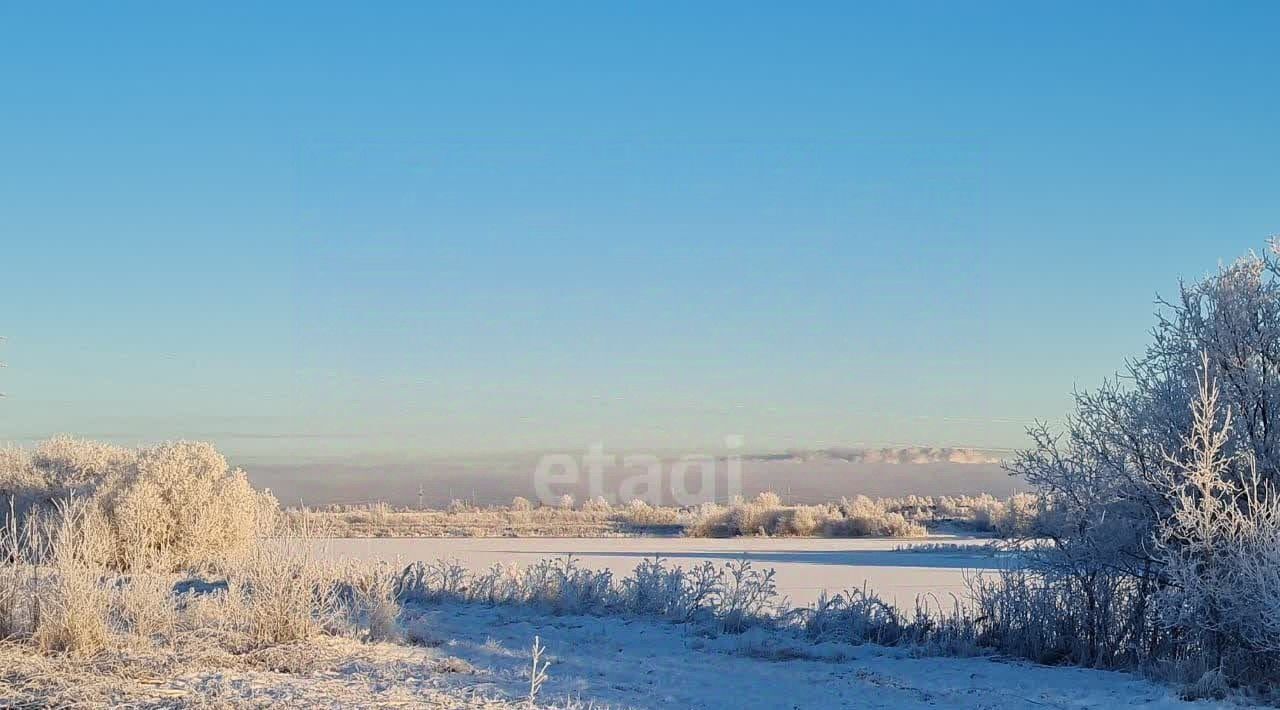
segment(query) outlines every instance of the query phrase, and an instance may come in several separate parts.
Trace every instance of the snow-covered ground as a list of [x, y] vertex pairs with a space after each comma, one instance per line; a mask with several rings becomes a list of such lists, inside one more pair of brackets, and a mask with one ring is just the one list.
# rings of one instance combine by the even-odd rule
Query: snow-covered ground
[[[718, 633], [709, 626], [621, 616], [556, 615], [535, 607], [446, 602], [408, 605], [402, 619], [409, 641], [443, 658], [457, 658], [470, 671], [441, 689], [499, 702], [518, 702], [528, 691], [532, 643], [537, 636], [546, 648], [552, 665], [537, 704], [554, 707], [661, 708], [1174, 708], [1234, 707], [1219, 703], [1182, 701], [1174, 690], [1131, 674], [1064, 667], [1045, 667], [1005, 658], [932, 656], [918, 650], [831, 642], [815, 643], [784, 630], [754, 627], [739, 635]], [[988, 551], [980, 538], [939, 537], [921, 540], [740, 538], [717, 540], [681, 538], [501, 539], [488, 538], [327, 540], [318, 542], [329, 556], [400, 561], [458, 559], [473, 570], [497, 563], [528, 565], [545, 558], [573, 554], [586, 566], [628, 575], [642, 558], [658, 555], [686, 567], [708, 560], [718, 564], [745, 556], [759, 566], [776, 568], [779, 590], [799, 606], [812, 602], [820, 591], [866, 586], [907, 606], [920, 594], [963, 594], [965, 575], [1015, 562]]]
[[13, 644], [0, 644], [0, 707], [284, 708], [483, 708], [504, 709], [527, 708], [532, 642], [537, 636], [546, 649], [549, 678], [533, 707], [568, 709], [621, 708], [889, 708], [1026, 709], [1137, 708], [1160, 709], [1237, 707], [1222, 703], [1180, 701], [1173, 691], [1128, 674], [1063, 667], [1052, 668], [992, 657], [957, 658], [920, 656], [907, 649], [834, 643], [810, 644], [782, 632], [754, 629], [740, 635], [714, 635], [684, 624], [637, 618], [551, 615], [533, 608], [449, 603], [407, 607], [402, 618], [407, 637], [403, 643], [361, 643], [353, 639], [321, 637], [234, 654], [194, 639], [169, 647], [124, 649], [84, 659], [43, 655]]
[[[959, 536], [936, 536], [925, 539], [735, 538], [729, 539], [681, 538], [483, 538], [335, 539], [316, 542], [328, 555], [352, 559], [376, 559], [405, 562], [456, 559], [472, 570], [480, 570], [497, 563], [526, 566], [546, 558], [573, 555], [586, 567], [612, 570], [616, 576], [630, 574], [641, 560], [659, 555], [675, 566], [691, 567], [709, 559], [717, 564], [745, 557], [758, 567], [776, 569], [778, 592], [799, 607], [812, 603], [824, 589], [832, 593], [865, 586], [887, 600], [910, 608], [918, 595], [935, 594], [949, 606], [949, 594], [964, 595], [966, 575], [1012, 563], [1009, 557], [995, 556], [981, 547], [985, 539]], [[912, 551], [901, 549], [923, 545], [948, 547], [944, 550]]]
[[1211, 703], [1182, 702], [1170, 690], [1128, 674], [1072, 668], [1053, 668], [988, 657], [966, 658], [918, 657], [903, 649], [837, 644], [811, 645], [758, 629], [739, 636], [697, 636], [686, 625], [614, 617], [548, 616], [529, 609], [465, 604], [448, 604], [410, 610], [409, 628], [440, 653], [465, 660], [477, 673], [478, 691], [514, 698], [527, 691], [531, 644], [537, 635], [547, 648], [551, 662], [548, 681], [538, 699], [541, 703], [587, 707], [642, 708], [1147, 708], [1220, 707]]
[[[257, 647], [232, 627], [182, 630], [171, 644], [133, 637], [90, 658], [40, 653], [24, 643], [0, 644], [0, 707], [95, 707], [410, 708], [734, 708], [1028, 708], [1205, 708], [1234, 706], [1181, 701], [1174, 690], [1131, 674], [1035, 665], [1007, 658], [936, 656], [924, 649], [814, 640], [792, 625], [756, 624], [735, 635], [707, 617], [679, 623], [612, 609], [599, 616], [553, 613], [558, 607], [535, 601], [506, 605], [458, 601], [461, 597], [408, 596], [389, 641], [363, 643], [355, 637], [317, 636]], [[593, 567], [616, 565], [620, 577], [654, 552], [688, 565], [704, 560], [723, 562], [747, 554], [754, 563], [788, 569], [786, 592], [794, 597], [866, 583], [905, 598], [963, 583], [962, 570], [1003, 564], [1005, 559], [980, 550], [976, 538], [923, 541], [801, 539], [591, 539], [583, 540], [527, 539], [469, 539], [317, 541], [333, 556], [392, 558], [466, 557], [472, 566], [498, 561], [523, 563], [572, 552]], [[549, 679], [532, 704], [528, 703], [532, 644], [537, 637], [545, 648]], [[895, 588], [886, 573], [902, 573], [909, 582]], [[898, 546], [932, 544], [922, 551], [898, 550]], [[947, 650], [962, 653], [976, 650], [958, 643]]]

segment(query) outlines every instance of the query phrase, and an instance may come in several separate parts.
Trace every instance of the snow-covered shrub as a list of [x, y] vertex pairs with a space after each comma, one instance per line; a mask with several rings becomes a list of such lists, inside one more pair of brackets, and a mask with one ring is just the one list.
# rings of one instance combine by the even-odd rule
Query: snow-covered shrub
[[782, 503], [772, 492], [749, 500], [735, 499], [729, 506], [709, 502], [689, 507], [654, 506], [639, 498], [617, 506], [599, 497], [585, 502], [576, 509], [547, 505], [536, 507], [525, 498], [515, 498], [510, 506], [480, 506], [458, 502], [443, 510], [328, 505], [316, 511], [293, 509], [283, 511], [284, 520], [294, 524], [305, 518], [332, 537], [537, 536], [597, 537], [648, 532], [661, 534], [681, 532], [693, 537], [724, 537], [745, 535], [850, 537], [861, 536], [915, 537], [927, 534], [926, 525], [941, 524], [998, 535], [1034, 535], [1044, 510], [1038, 495], [1020, 493], [1016, 498], [998, 499], [985, 495], [939, 500], [918, 496], [872, 499], [862, 496], [833, 503], [810, 505]]
[[754, 500], [739, 503], [730, 507], [728, 520], [729, 528], [734, 535], [750, 535], [755, 534], [770, 535], [779, 531], [783, 515], [780, 498], [775, 493], [768, 491], [758, 494]]
[[621, 580], [623, 602], [628, 612], [643, 616], [649, 616], [682, 621], [692, 620], [701, 610], [706, 608], [710, 600], [720, 587], [719, 578], [714, 565], [708, 561], [687, 571], [679, 567], [669, 567], [659, 558], [645, 559], [637, 566], [633, 575]]
[[[1047, 664], [1070, 663], [1095, 667], [1111, 667], [1129, 665], [1133, 654], [1134, 632], [1128, 622], [1143, 615], [1143, 597], [1135, 593], [1136, 580], [1119, 575], [1083, 574], [1049, 568], [1040, 570], [1012, 569], [976, 578], [970, 582], [970, 597], [976, 609], [974, 633], [980, 645], [997, 649], [1004, 653]], [[1166, 640], [1157, 636], [1138, 640], [1151, 645], [1143, 653], [1164, 653]]]
[[55, 514], [45, 521], [50, 524], [45, 533], [47, 551], [44, 562], [50, 567], [46, 585], [34, 587], [39, 597], [33, 620], [33, 637], [36, 644], [43, 649], [89, 655], [101, 649], [107, 642], [108, 631], [107, 622], [110, 597], [101, 580], [103, 572], [99, 561], [104, 555], [105, 521], [96, 509], [69, 500], [57, 503]]
[[924, 536], [927, 532], [923, 525], [907, 521], [900, 513], [889, 513], [884, 504], [861, 494], [852, 499], [842, 498], [838, 506], [840, 516], [828, 519], [825, 523], [827, 537], [838, 537], [891, 536], [895, 537]]
[[1002, 537], [1034, 537], [1039, 534], [1039, 521], [1044, 512], [1043, 499], [1038, 494], [1021, 492], [1003, 500], [985, 493], [974, 496], [943, 496], [936, 499], [913, 497], [904, 500], [887, 503], [912, 518], [951, 523], [961, 528], [983, 533], [994, 533]]
[[801, 506], [793, 510], [784, 530], [784, 534], [800, 536], [811, 536], [820, 530], [820, 518], [818, 512], [811, 506]]
[[201, 658], [258, 651], [262, 647], [303, 640], [315, 634], [352, 634], [368, 640], [390, 639], [398, 635], [392, 577], [386, 569], [362, 565], [337, 566], [316, 560], [311, 543], [294, 539], [259, 540], [240, 563], [227, 564], [211, 576], [171, 573], [161, 566], [121, 570], [102, 563], [113, 556], [107, 548], [113, 542], [102, 509], [77, 498], [59, 500], [27, 517], [27, 531], [15, 527], [16, 515], [0, 533], [0, 628], [5, 646], [33, 657], [93, 657], [86, 662], [125, 656], [149, 660], [158, 649]]
[[179, 442], [132, 450], [112, 445], [63, 437], [41, 443], [33, 452], [10, 449], [0, 455], [0, 492], [12, 495], [18, 516], [72, 498], [99, 512], [105, 519], [105, 561], [119, 568], [151, 563], [161, 558], [176, 568], [224, 562], [244, 553], [277, 507], [271, 495], [253, 490], [242, 470], [232, 469], [211, 444]]
[[636, 498], [629, 501], [625, 506], [614, 509], [614, 513], [629, 524], [637, 526], [667, 526], [677, 524], [681, 518], [681, 511], [675, 508], [654, 506], [642, 499]]
[[172, 636], [178, 623], [179, 615], [171, 575], [153, 569], [148, 571], [139, 570], [120, 579], [112, 599], [112, 615], [120, 621], [121, 630], [145, 639], [160, 636]]
[[770, 491], [765, 491], [758, 494], [754, 500], [754, 503], [761, 508], [769, 509], [781, 507], [782, 503], [781, 498], [776, 492]]
[[775, 570], [771, 569], [756, 569], [746, 560], [726, 562], [722, 582], [713, 594], [713, 608], [724, 630], [731, 633], [741, 633], [757, 619], [768, 618], [776, 602]]
[[609, 513], [612, 509], [611, 504], [602, 496], [598, 496], [584, 501], [581, 507], [582, 511], [590, 513]]
[[1039, 534], [1041, 517], [1045, 514], [1044, 501], [1040, 496], [1026, 493], [1016, 493], [1004, 502], [1004, 510], [1003, 515], [996, 525], [996, 530], [1002, 537], [1013, 538], [1032, 538]]
[[[815, 643], [836, 642], [911, 646], [918, 652], [968, 656], [982, 651], [978, 629], [986, 628], [956, 601], [946, 609], [934, 599], [919, 598], [912, 613], [906, 613], [865, 589], [824, 597], [814, 606], [788, 609], [777, 593], [772, 570], [755, 568], [745, 560], [716, 565], [708, 561], [687, 569], [654, 558], [642, 561], [631, 575], [618, 578], [607, 572], [580, 569], [570, 558], [556, 561], [545, 560], [526, 568], [497, 565], [480, 572], [470, 572], [456, 561], [418, 562], [405, 568], [397, 584], [397, 598], [406, 604], [463, 603], [527, 606], [555, 613], [638, 616], [689, 624], [703, 634], [742, 633], [752, 630], [779, 632]], [[434, 642], [429, 629], [410, 628], [410, 635], [429, 643]]]
[[[275, 501], [251, 488], [243, 471], [230, 469], [224, 457], [208, 443], [178, 442], [143, 449], [138, 452], [135, 467], [122, 476], [118, 486], [102, 491], [99, 500], [115, 534], [117, 550], [123, 555], [131, 555], [138, 551], [163, 554], [174, 565], [182, 568], [232, 559], [247, 551], [275, 507]], [[126, 557], [116, 562], [130, 562]]]
[[0, 504], [0, 517], [7, 523], [12, 513], [24, 513], [34, 505], [51, 497], [49, 475], [36, 466], [30, 451], [15, 447], [0, 448]]
[[0, 634], [6, 641], [27, 643], [47, 651], [65, 652], [77, 656], [94, 654], [120, 642], [121, 634], [144, 638], [173, 630], [176, 614], [169, 574], [159, 573], [120, 576], [102, 563], [110, 557], [107, 547], [111, 541], [102, 511], [75, 498], [60, 500], [26, 518], [24, 528], [17, 528], [15, 515], [0, 532]]
[[754, 625], [772, 625], [780, 618], [777, 612], [778, 599], [773, 571], [757, 569], [744, 559], [716, 566], [708, 561], [691, 569], [668, 567], [662, 559], [643, 560], [632, 575], [619, 580], [608, 570], [597, 571], [581, 567], [572, 557], [540, 561], [527, 567], [496, 565], [478, 574], [468, 571], [455, 561], [417, 562], [405, 568], [396, 583], [396, 598], [405, 603], [431, 603], [451, 601], [536, 607], [554, 613], [610, 615], [623, 614], [713, 624], [718, 631], [738, 633]]
[[267, 645], [305, 639], [328, 629], [339, 629], [338, 618], [341, 614], [339, 575], [334, 569], [315, 558], [305, 540], [283, 539], [256, 543], [228, 574], [226, 592], [236, 623], [244, 629], [256, 643]]
[[40, 443], [31, 455], [31, 463], [42, 476], [45, 483], [45, 491], [52, 497], [63, 498], [75, 493], [83, 500], [87, 499], [87, 495], [107, 485], [111, 485], [134, 464], [136, 453], [132, 450], [106, 443], [61, 436]]
[[471, 511], [473, 507], [466, 501], [459, 499], [452, 499], [447, 507], [447, 511], [451, 514], [458, 515], [467, 513]]
[[860, 642], [864, 639], [871, 639], [876, 643], [889, 645], [890, 639], [898, 637], [899, 615], [896, 608], [863, 590], [855, 590], [851, 593], [830, 595], [824, 590], [813, 607], [805, 610], [801, 617], [801, 628], [813, 641], [845, 641]]
[[696, 517], [686, 530], [686, 534], [696, 537], [725, 537], [745, 535], [790, 535], [805, 536], [818, 534], [828, 537], [890, 536], [895, 537], [922, 536], [928, 533], [921, 523], [910, 521], [900, 513], [887, 511], [888, 501], [876, 501], [864, 496], [843, 500], [837, 505], [785, 505], [775, 493], [765, 492], [748, 501], [735, 500], [729, 507], [706, 503], [698, 509]]
[[397, 624], [400, 608], [395, 596], [396, 577], [386, 563], [352, 563], [343, 570], [338, 593], [342, 608], [356, 635], [370, 641], [393, 641], [399, 638], [400, 634]]
[[[1162, 564], [1167, 582], [1157, 596], [1161, 622], [1177, 633], [1184, 650], [1204, 656], [1227, 680], [1255, 684], [1270, 681], [1280, 670], [1280, 499], [1273, 484], [1262, 478], [1250, 451], [1233, 455], [1226, 452], [1232, 426], [1232, 413], [1219, 411], [1217, 386], [1204, 379], [1194, 408], [1194, 425], [1180, 457], [1169, 456], [1169, 467], [1160, 472], [1154, 484], [1171, 498], [1172, 514], [1161, 521], [1153, 555]], [[1249, 475], [1237, 479], [1235, 463], [1243, 458]]]
[[1004, 519], [1006, 511], [1004, 502], [988, 494], [984, 494], [967, 500], [968, 521], [978, 530], [984, 532], [992, 532], [997, 531]]
[[519, 496], [517, 496], [513, 499], [511, 507], [513, 511], [520, 512], [527, 512], [533, 510], [533, 504], [526, 498]]

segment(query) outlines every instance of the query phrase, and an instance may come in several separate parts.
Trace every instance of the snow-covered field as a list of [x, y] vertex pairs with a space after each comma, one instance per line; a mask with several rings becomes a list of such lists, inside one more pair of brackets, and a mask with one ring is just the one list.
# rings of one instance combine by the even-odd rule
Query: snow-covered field
[[[238, 625], [245, 597], [219, 596], [218, 584], [207, 584], [181, 608], [172, 607], [175, 623], [158, 634], [113, 637], [113, 645], [87, 658], [41, 651], [27, 643], [0, 643], [0, 707], [413, 708], [875, 708], [1200, 708], [1232, 706], [1180, 701], [1175, 690], [1130, 674], [1032, 664], [991, 655], [963, 657], [979, 647], [960, 645], [880, 646], [842, 635], [813, 637], [792, 626], [761, 623], [736, 632], [704, 616], [681, 622], [615, 608], [587, 616], [541, 601], [494, 604], [475, 598], [405, 594], [388, 628], [373, 638], [374, 617], [360, 606], [331, 608], [332, 636], [315, 631], [293, 640], [255, 644]], [[674, 538], [509, 539], [505, 538], [314, 540], [329, 556], [406, 562], [454, 557], [474, 567], [500, 562], [527, 565], [550, 556], [575, 553], [584, 565], [627, 574], [644, 558], [660, 553], [672, 563], [724, 562], [742, 558], [779, 569], [781, 591], [803, 605], [823, 590], [868, 585], [908, 602], [918, 594], [962, 591], [965, 572], [1012, 562], [983, 549], [980, 539], [952, 537], [913, 541], [755, 538], [713, 540]], [[297, 569], [325, 570], [326, 565], [291, 566], [308, 557], [282, 554], [260, 576], [263, 594], [272, 594], [271, 580], [288, 584]], [[530, 703], [531, 649], [536, 637], [546, 650], [548, 680]], [[189, 625], [210, 613], [221, 622], [188, 628], [175, 621], [180, 616]], [[262, 549], [269, 553], [297, 548], [275, 544]], [[284, 588], [267, 602], [290, 599]]]
[[[641, 560], [659, 555], [674, 566], [690, 567], [707, 560], [717, 563], [746, 558], [758, 567], [775, 569], [778, 592], [788, 597], [792, 605], [811, 604], [824, 589], [832, 593], [865, 586], [885, 598], [909, 609], [918, 595], [935, 594], [949, 607], [951, 594], [964, 595], [966, 575], [1014, 563], [1009, 557], [994, 555], [983, 547], [986, 539], [961, 536], [932, 536], [926, 539], [731, 538], [727, 539], [683, 538], [412, 538], [408, 539], [356, 538], [317, 541], [326, 555], [350, 559], [410, 562], [455, 559], [474, 571], [496, 564], [527, 566], [545, 558], [572, 555], [588, 568], [611, 570], [617, 576], [629, 575]], [[929, 546], [925, 551], [913, 551], [907, 548]]]
[[[883, 708], [895, 710], [930, 708], [1038, 710], [1098, 708], [1199, 709], [1240, 707], [1226, 703], [1181, 701], [1173, 690], [1125, 673], [1036, 665], [994, 657], [955, 658], [914, 654], [910, 649], [836, 643], [813, 644], [757, 628], [740, 635], [702, 633], [686, 625], [641, 618], [550, 615], [532, 608], [448, 603], [406, 607], [402, 619], [411, 643], [364, 643], [344, 638], [321, 638], [266, 648], [236, 657], [198, 644], [177, 646], [176, 657], [162, 651], [105, 654], [89, 659], [37, 655], [0, 644], [0, 707], [271, 708], [430, 708], [667, 709]], [[546, 649], [548, 679], [532, 704], [528, 702], [531, 644], [536, 636]]]
[[[538, 636], [552, 661], [538, 703], [554, 707], [667, 708], [1120, 708], [1219, 707], [1215, 704], [1180, 701], [1173, 690], [1125, 673], [1046, 667], [998, 657], [937, 657], [907, 648], [810, 641], [756, 627], [742, 634], [715, 634], [694, 625], [631, 617], [559, 615], [528, 607], [446, 602], [438, 604], [409, 604], [402, 619], [411, 640], [472, 669], [467, 691], [493, 699], [517, 699], [527, 690], [533, 639]], [[909, 607], [918, 595], [932, 594], [949, 604], [949, 594], [963, 595], [966, 575], [1017, 562], [985, 547], [985, 538], [939, 536], [921, 540], [758, 538], [712, 539], [668, 538], [525, 538], [335, 539], [315, 542], [330, 556], [405, 562], [455, 558], [473, 570], [499, 564], [527, 566], [545, 558], [572, 554], [585, 566], [626, 575], [645, 557], [661, 556], [676, 566], [745, 559], [777, 571], [778, 590], [798, 606], [813, 602], [822, 590], [835, 591], [864, 585]]]
[[1169, 690], [1129, 674], [1073, 668], [1039, 666], [996, 658], [917, 657], [905, 649], [863, 645], [790, 643], [766, 632], [706, 637], [690, 633], [686, 625], [612, 617], [548, 616], [529, 609], [447, 604], [409, 612], [422, 614], [409, 622], [439, 640], [438, 652], [463, 660], [474, 669], [477, 689], [511, 697], [527, 687], [532, 639], [537, 635], [550, 653], [549, 679], [538, 699], [553, 706], [632, 708], [921, 708], [1219, 708], [1219, 704], [1182, 702]]

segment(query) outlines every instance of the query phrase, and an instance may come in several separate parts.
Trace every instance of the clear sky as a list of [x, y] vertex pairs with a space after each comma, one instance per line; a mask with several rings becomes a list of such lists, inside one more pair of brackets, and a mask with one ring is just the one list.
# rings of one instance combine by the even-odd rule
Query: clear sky
[[0, 354], [0, 439], [23, 442], [59, 431], [136, 442], [178, 437], [212, 438], [231, 451], [268, 456], [374, 456], [606, 446], [701, 448], [740, 433], [750, 448], [870, 443], [1019, 445], [1025, 422], [1062, 416], [1073, 387], [1092, 387], [1145, 345], [1155, 297], [1280, 233], [1280, 5], [1273, 3], [401, 3], [120, 3], [8, 3], [0, 13], [0, 333], [9, 337]]

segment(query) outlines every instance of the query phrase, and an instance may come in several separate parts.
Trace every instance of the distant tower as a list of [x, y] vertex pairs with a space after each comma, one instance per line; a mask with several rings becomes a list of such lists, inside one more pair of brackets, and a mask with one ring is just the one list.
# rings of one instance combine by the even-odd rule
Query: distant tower
[[417, 506], [419, 510], [424, 510], [424, 498], [425, 494], [424, 485], [420, 483], [417, 495]]

